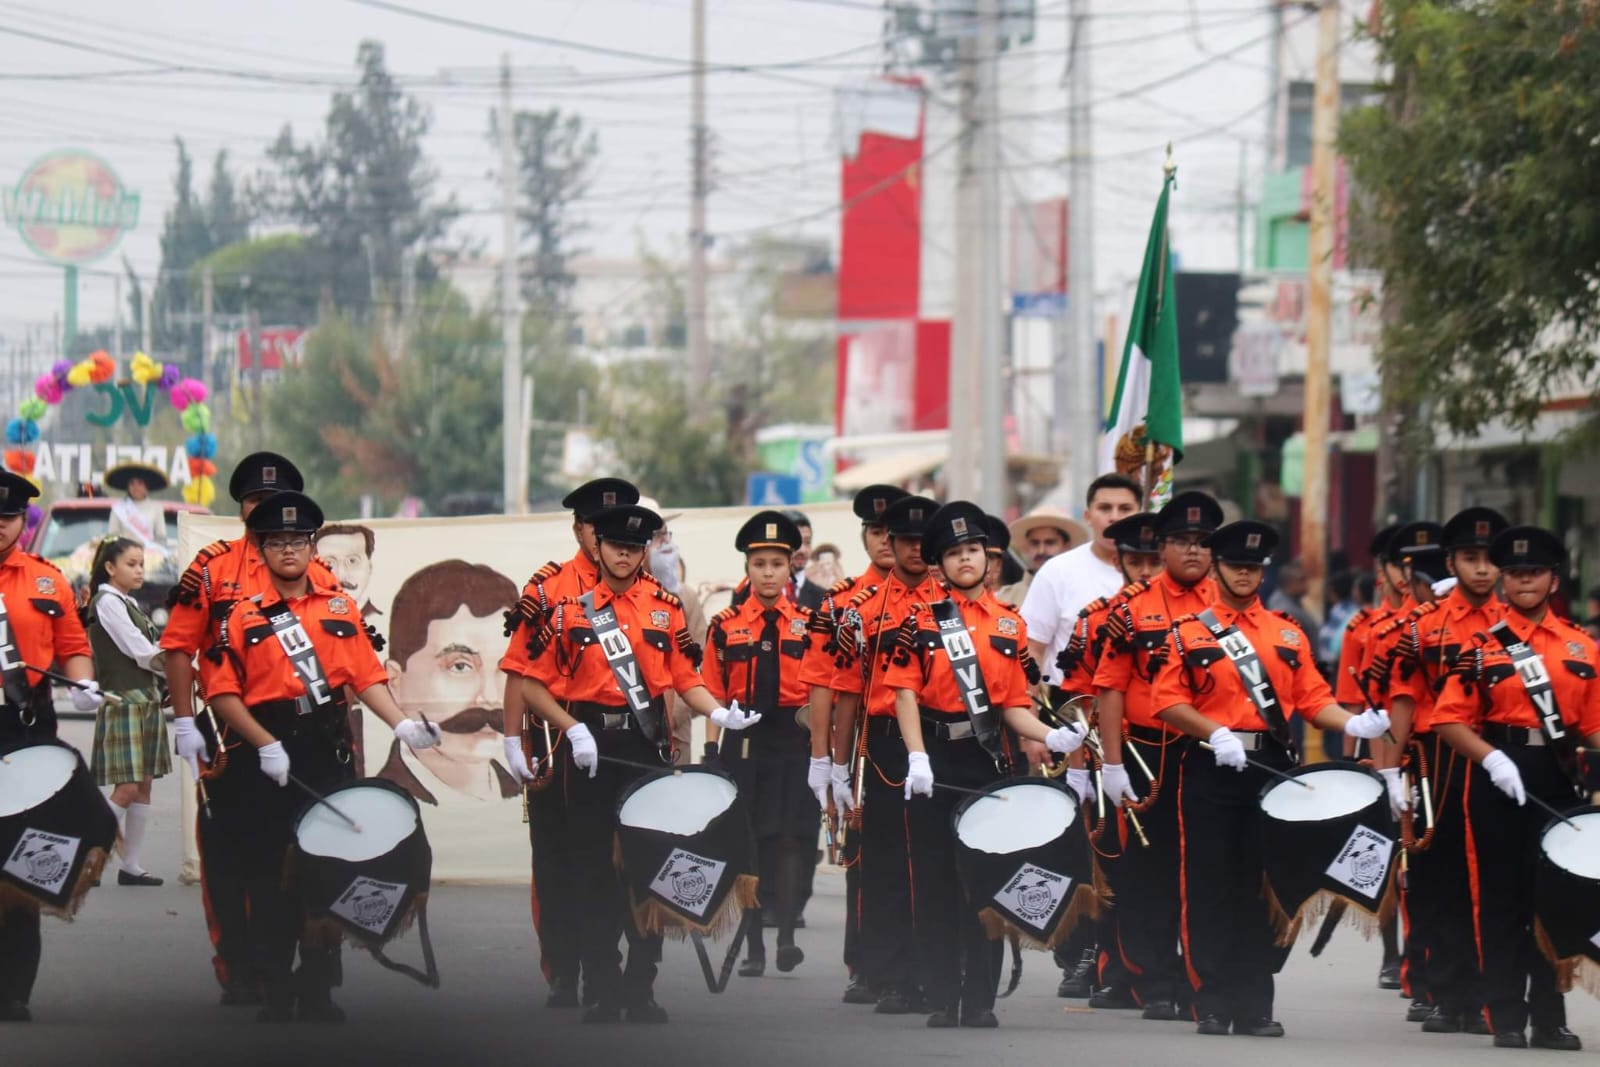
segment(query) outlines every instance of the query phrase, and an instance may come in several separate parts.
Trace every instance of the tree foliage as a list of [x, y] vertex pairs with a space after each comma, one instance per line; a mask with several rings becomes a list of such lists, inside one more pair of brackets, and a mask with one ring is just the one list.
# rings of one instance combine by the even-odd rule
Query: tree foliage
[[659, 359], [624, 363], [612, 368], [609, 382], [610, 402], [599, 426], [601, 436], [609, 443], [624, 474], [658, 500], [676, 507], [724, 506], [742, 499], [747, 468], [721, 420], [697, 418], [690, 403], [683, 360]]
[[1549, 400], [1592, 390], [1600, 352], [1600, 100], [1600, 5], [1591, 0], [1385, 0], [1374, 36], [1391, 74], [1379, 103], [1344, 117], [1341, 143], [1375, 218], [1373, 255], [1384, 276], [1385, 300], [1392, 302], [1379, 351], [1384, 373], [1397, 401], [1414, 406], [1430, 399], [1434, 416], [1458, 433], [1472, 433], [1498, 417], [1526, 429]]
[[[585, 228], [584, 222], [570, 209], [588, 188], [599, 152], [596, 134], [586, 128], [581, 116], [555, 109], [515, 112], [513, 134], [518, 164], [519, 203], [518, 218], [521, 239], [527, 252], [521, 263], [522, 295], [534, 308], [548, 315], [564, 309], [575, 281], [568, 264], [575, 251], [574, 240]], [[491, 119], [490, 140], [498, 138], [497, 116]]]
[[306, 277], [316, 269], [318, 255], [307, 239], [297, 234], [278, 234], [251, 240], [241, 240], [218, 249], [190, 268], [189, 285], [196, 302], [202, 289], [204, 271], [210, 267], [213, 276], [214, 308], [218, 314], [241, 314], [253, 309], [264, 325], [309, 325], [317, 319], [319, 293], [306, 285]]
[[[234, 180], [228, 167], [226, 151], [219, 152], [214, 160], [208, 196], [203, 198], [195, 191], [194, 166], [183, 139], [175, 138], [177, 157], [173, 206], [167, 211], [160, 240], [161, 266], [152, 297], [153, 338], [158, 348], [167, 351], [180, 346], [187, 348], [190, 355], [198, 354], [201, 344], [199, 327], [171, 322], [172, 314], [200, 311], [200, 290], [189, 286], [186, 276], [192, 267], [221, 246], [245, 238], [250, 222], [247, 212], [234, 196]], [[133, 288], [135, 330], [142, 326], [142, 310], [139, 305], [139, 286]]]

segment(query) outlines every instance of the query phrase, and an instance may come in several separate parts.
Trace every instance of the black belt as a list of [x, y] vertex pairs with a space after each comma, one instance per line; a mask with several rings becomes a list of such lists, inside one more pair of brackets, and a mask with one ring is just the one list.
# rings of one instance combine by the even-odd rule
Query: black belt
[[1482, 730], [1482, 736], [1484, 740], [1500, 746], [1540, 748], [1549, 746], [1549, 740], [1540, 729], [1511, 726], [1494, 723], [1484, 723]]
[[918, 707], [925, 735], [948, 741], [967, 740], [976, 740], [977, 735], [970, 719], [964, 712], [944, 712], [925, 707]]
[[585, 724], [603, 731], [623, 731], [638, 730], [634, 718], [627, 708], [579, 701], [571, 706], [570, 713]]
[[[343, 724], [347, 723], [348, 703], [340, 697], [308, 714], [301, 714], [304, 704], [296, 699], [272, 701], [249, 705], [248, 710], [261, 726], [279, 740], [314, 732], [327, 736], [336, 742], [342, 741]], [[330, 735], [330, 729], [339, 731]]]
[[896, 717], [885, 715], [872, 716], [868, 715], [865, 727], [868, 737], [900, 737], [901, 733], [898, 722]]
[[1160, 728], [1145, 727], [1124, 722], [1123, 727], [1125, 738], [1148, 744], [1159, 745], [1170, 739], [1174, 741], [1181, 740], [1183, 735], [1176, 735], [1171, 731]]

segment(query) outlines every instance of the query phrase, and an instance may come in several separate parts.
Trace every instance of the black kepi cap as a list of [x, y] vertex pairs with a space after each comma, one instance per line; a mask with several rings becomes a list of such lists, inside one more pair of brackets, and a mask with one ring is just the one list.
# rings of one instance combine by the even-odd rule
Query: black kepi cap
[[1503, 570], [1524, 568], [1560, 570], [1565, 562], [1565, 548], [1560, 538], [1550, 531], [1534, 526], [1514, 526], [1508, 528], [1495, 537], [1490, 546], [1490, 557], [1493, 563]]
[[922, 542], [921, 550], [924, 561], [930, 566], [936, 566], [945, 552], [959, 544], [976, 541], [985, 542], [988, 548], [995, 544], [989, 525], [989, 516], [977, 505], [969, 501], [957, 500], [948, 503], [931, 512], [921, 532]]
[[1488, 547], [1497, 535], [1509, 526], [1508, 520], [1496, 510], [1487, 507], [1475, 506], [1460, 510], [1444, 524], [1444, 543], [1447, 550], [1471, 547]]
[[1388, 555], [1392, 560], [1412, 566], [1414, 581], [1434, 582], [1447, 574], [1443, 564], [1444, 526], [1428, 521], [1418, 521], [1401, 525], [1389, 540]]
[[607, 508], [631, 506], [637, 504], [641, 495], [637, 487], [623, 479], [607, 477], [592, 480], [574, 489], [563, 498], [561, 505], [564, 509], [573, 511], [579, 522], [591, 522], [594, 515]]
[[1389, 543], [1393, 536], [1400, 528], [1399, 524], [1391, 524], [1383, 527], [1376, 532], [1369, 543], [1369, 553], [1375, 561], [1385, 559], [1388, 555]]
[[1214, 560], [1239, 565], [1263, 565], [1269, 562], [1272, 554], [1279, 542], [1279, 536], [1275, 528], [1265, 523], [1253, 520], [1241, 520], [1226, 525], [1209, 534], [1204, 543], [1211, 550]]
[[322, 510], [311, 498], [298, 491], [284, 491], [274, 493], [259, 504], [246, 520], [247, 530], [259, 535], [275, 533], [314, 533], [323, 526], [324, 518]]
[[39, 494], [39, 490], [23, 476], [9, 470], [0, 470], [0, 516], [10, 517], [25, 513], [31, 500]]
[[799, 549], [803, 540], [801, 532], [797, 524], [784, 513], [773, 510], [763, 510], [746, 521], [736, 534], [735, 546], [738, 551], [746, 554], [758, 549], [779, 549], [791, 554]]
[[1155, 554], [1160, 550], [1159, 535], [1157, 528], [1158, 512], [1140, 512], [1117, 521], [1106, 528], [1104, 535], [1114, 543], [1119, 551], [1134, 553]]
[[984, 517], [987, 537], [986, 552], [992, 556], [999, 556], [1005, 553], [1010, 540], [1010, 533], [1009, 526], [1003, 518], [995, 515], [986, 513]]
[[282, 491], [300, 492], [304, 490], [304, 480], [300, 471], [289, 459], [273, 452], [262, 451], [249, 454], [237, 463], [230, 478], [229, 487], [230, 497], [241, 503], [250, 496], [260, 493], [274, 493]]
[[919, 496], [904, 495], [889, 504], [882, 514], [882, 519], [876, 520], [886, 526], [891, 537], [921, 537], [926, 523], [938, 509], [938, 503], [932, 499]]
[[1163, 536], [1188, 532], [1209, 533], [1221, 527], [1224, 521], [1224, 514], [1219, 503], [1207, 493], [1190, 490], [1175, 495], [1157, 514], [1157, 532]]
[[904, 490], [894, 486], [881, 484], [869, 485], [858, 491], [853, 499], [852, 508], [855, 515], [866, 525], [881, 525], [889, 507], [896, 501], [910, 495]]
[[636, 505], [627, 505], [608, 508], [598, 511], [585, 521], [593, 523], [596, 538], [600, 541], [644, 547], [649, 544], [657, 531], [665, 524], [662, 517], [651, 509]]

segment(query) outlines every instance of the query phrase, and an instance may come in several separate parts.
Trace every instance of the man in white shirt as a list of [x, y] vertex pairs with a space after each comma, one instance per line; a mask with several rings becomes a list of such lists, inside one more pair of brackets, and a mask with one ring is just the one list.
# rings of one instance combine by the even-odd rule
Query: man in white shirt
[[1056, 662], [1084, 605], [1119, 591], [1125, 583], [1117, 564], [1117, 547], [1104, 536], [1108, 526], [1142, 509], [1142, 491], [1136, 481], [1115, 472], [1097, 477], [1089, 486], [1083, 518], [1093, 534], [1088, 542], [1048, 560], [1039, 569], [1020, 608], [1028, 633], [1030, 651], [1050, 685], [1058, 685], [1062, 677]]

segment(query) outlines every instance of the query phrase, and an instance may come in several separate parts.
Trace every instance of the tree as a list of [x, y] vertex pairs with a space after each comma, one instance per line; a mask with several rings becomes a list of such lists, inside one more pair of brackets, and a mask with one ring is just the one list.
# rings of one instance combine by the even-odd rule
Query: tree
[[1392, 302], [1378, 352], [1388, 387], [1399, 406], [1431, 405], [1432, 416], [1457, 433], [1471, 434], [1498, 417], [1528, 429], [1546, 402], [1594, 386], [1600, 343], [1600, 209], [1594, 177], [1600, 170], [1600, 4], [1518, 0], [1386, 0], [1372, 34], [1391, 73], [1378, 104], [1346, 115], [1340, 141], [1375, 221], [1372, 254], [1384, 277], [1384, 300]]
[[249, 218], [243, 202], [238, 196], [234, 178], [228, 167], [228, 152], [224, 149], [216, 153], [205, 211], [207, 227], [212, 247], [219, 248], [246, 240], [249, 230]]
[[688, 387], [682, 359], [659, 359], [620, 364], [610, 370], [610, 400], [599, 427], [626, 475], [654, 498], [677, 507], [726, 506], [743, 498], [747, 466], [737, 451], [731, 447], [725, 427], [716, 421], [696, 418], [688, 401]]
[[[194, 190], [193, 164], [182, 138], [175, 138], [178, 162], [174, 183], [175, 201], [167, 213], [160, 242], [161, 265], [152, 296], [153, 316], [153, 340], [158, 349], [167, 351], [184, 346], [192, 356], [202, 348], [199, 324], [172, 323], [170, 315], [199, 312], [201, 304], [199, 285], [191, 287], [188, 280], [190, 269], [222, 245], [245, 239], [249, 228], [249, 217], [234, 196], [234, 182], [227, 164], [227, 152], [219, 151], [214, 160], [208, 196], [203, 200]], [[130, 271], [135, 324], [142, 322], [142, 309], [138, 303], [142, 289]]]
[[[575, 279], [568, 267], [569, 259], [576, 252], [572, 241], [587, 227], [570, 209], [588, 188], [598, 154], [597, 135], [586, 129], [580, 116], [555, 109], [515, 112], [513, 132], [519, 171], [518, 217], [522, 243], [532, 249], [521, 264], [523, 299], [549, 317], [565, 310]], [[498, 139], [498, 116], [491, 116], [490, 139], [493, 144]]]
[[311, 325], [317, 318], [319, 293], [305, 283], [308, 275], [315, 272], [321, 259], [306, 238], [297, 234], [278, 234], [252, 240], [241, 240], [218, 249], [191, 267], [188, 282], [193, 299], [198, 300], [207, 267], [213, 272], [214, 308], [217, 314], [238, 315], [254, 310], [264, 324]]

